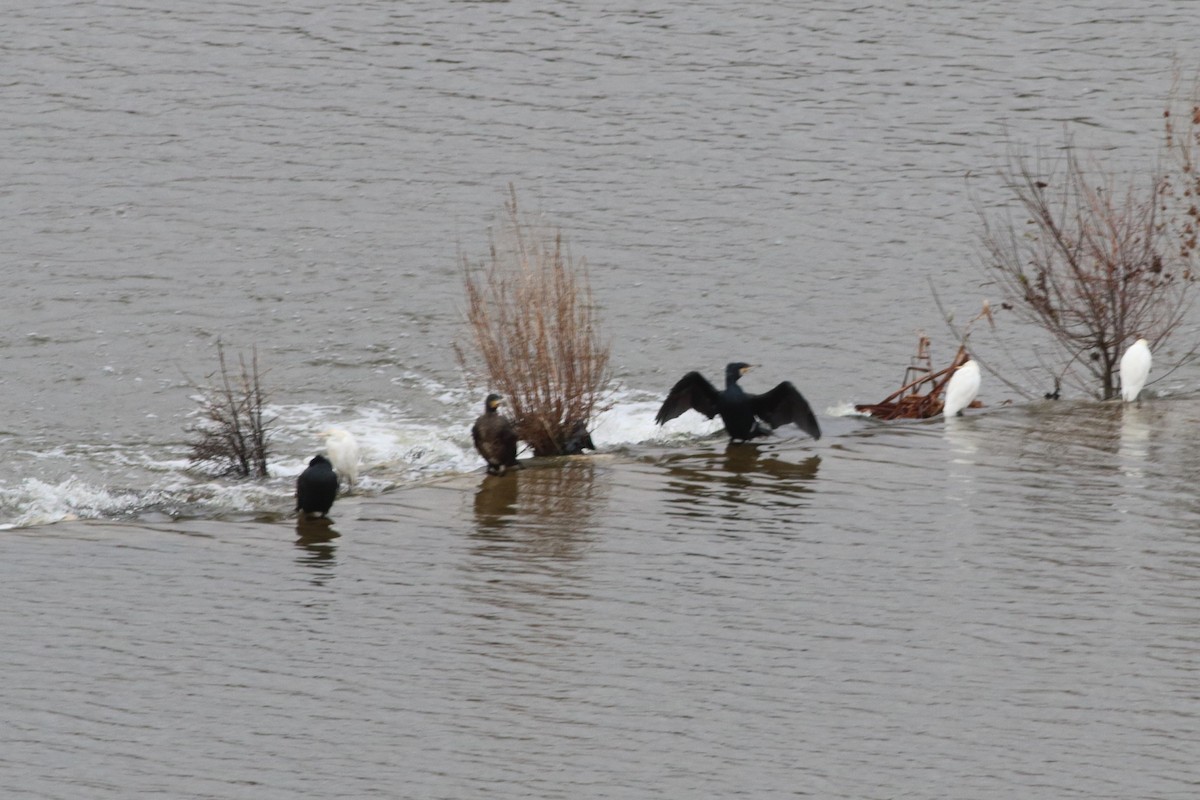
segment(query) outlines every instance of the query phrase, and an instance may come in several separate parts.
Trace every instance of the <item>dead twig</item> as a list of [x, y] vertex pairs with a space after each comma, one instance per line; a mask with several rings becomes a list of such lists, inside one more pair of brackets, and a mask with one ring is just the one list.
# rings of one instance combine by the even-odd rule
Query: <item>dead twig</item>
[[248, 366], [243, 354], [238, 355], [239, 374], [231, 374], [222, 343], [217, 341], [219, 370], [207, 377], [208, 385], [193, 384], [200, 392], [200, 421], [189, 429], [192, 436], [189, 460], [194, 463], [215, 465], [222, 475], [266, 477], [271, 419], [266, 418], [264, 412], [267, 396], [263, 388], [256, 347], [252, 352], [251, 362]]
[[540, 227], [519, 212], [515, 189], [510, 185], [505, 224], [498, 239], [492, 237], [488, 261], [474, 267], [464, 258], [462, 263], [473, 354], [478, 355], [478, 362], [467, 355], [467, 348], [455, 343], [455, 353], [468, 376], [478, 371], [473, 365], [481, 361], [489, 386], [503, 395], [512, 412], [519, 437], [530, 445], [535, 455], [559, 455], [590, 446], [586, 428], [596, 415], [608, 407], [609, 345], [600, 334], [597, 310], [589, 285], [586, 263], [571, 258], [560, 231]]

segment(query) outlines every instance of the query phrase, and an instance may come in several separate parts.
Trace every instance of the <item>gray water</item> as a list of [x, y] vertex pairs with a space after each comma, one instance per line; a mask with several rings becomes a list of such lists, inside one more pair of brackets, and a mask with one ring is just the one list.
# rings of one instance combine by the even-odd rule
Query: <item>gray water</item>
[[[960, 322], [996, 298], [978, 268], [979, 205], [999, 210], [1007, 198], [997, 172], [1013, 150], [1054, 152], [1066, 134], [1122, 176], [1153, 165], [1175, 54], [1189, 73], [1200, 20], [1187, 3], [889, 5], [677, 4], [606, 10], [591, 4], [463, 3], [111, 6], [72, 3], [7, 10], [1, 23], [4, 297], [0, 491], [0, 784], [17, 797], [1052, 797], [1190, 797], [1197, 794], [1200, 722], [1196, 674], [1200, 585], [1196, 368], [1158, 376], [1141, 405], [1030, 401], [985, 375], [981, 409], [960, 420], [882, 425], [844, 414], [849, 404], [879, 400], [896, 386], [922, 330], [942, 363], [956, 347], [932, 300], [933, 288]], [[612, 347], [617, 404], [595, 432], [601, 453], [485, 479], [466, 432], [482, 398], [456, 365], [451, 343], [464, 336], [460, 260], [481, 260], [511, 183], [526, 209], [559, 226], [584, 260]], [[278, 420], [271, 479], [244, 485], [198, 474], [185, 463], [196, 381], [214, 369], [216, 340], [238, 353], [258, 347]], [[717, 377], [728, 359], [757, 362], [748, 389], [793, 379], [818, 411], [825, 434], [817, 443], [792, 430], [761, 446], [730, 448], [705, 420], [686, 418], [660, 432], [652, 423], [656, 401], [689, 368]], [[332, 526], [297, 526], [287, 514], [291, 483], [329, 423], [351, 429], [368, 448], [361, 491], [337, 502]], [[977, 354], [998, 363], [1042, 353], [1037, 337], [1001, 314], [1008, 352], [977, 340]], [[1009, 376], [1034, 396], [1049, 388], [1036, 368]]]

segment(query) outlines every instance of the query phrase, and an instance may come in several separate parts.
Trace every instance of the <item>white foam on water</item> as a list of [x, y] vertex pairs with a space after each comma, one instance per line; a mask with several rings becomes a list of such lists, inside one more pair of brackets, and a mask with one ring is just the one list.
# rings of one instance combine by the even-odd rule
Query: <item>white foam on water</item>
[[688, 412], [660, 426], [655, 421], [655, 417], [662, 403], [662, 399], [643, 392], [621, 391], [614, 395], [612, 408], [598, 415], [594, 421], [591, 434], [594, 443], [602, 450], [638, 444], [680, 442], [708, 436], [722, 429], [723, 425], [719, 419], [710, 420], [697, 412]]
[[73, 476], [58, 483], [45, 482], [37, 478], [28, 478], [15, 486], [0, 485], [0, 525], [0, 529], [28, 527], [81, 518], [94, 518], [114, 516], [127, 511], [143, 501], [135, 494], [114, 491], [86, 483]]
[[324, 451], [323, 431], [335, 427], [348, 431], [358, 442], [362, 456], [360, 479], [367, 488], [374, 472], [392, 477], [382, 485], [389, 485], [436, 473], [467, 471], [479, 464], [469, 434], [470, 420], [459, 425], [412, 420], [396, 407], [376, 404], [349, 411], [313, 405], [278, 409], [276, 444], [284, 446], [295, 456], [279, 458], [271, 464], [271, 474], [293, 478], [301, 472], [313, 456]]
[[853, 402], [843, 402], [825, 409], [825, 415], [832, 417], [856, 417], [871, 418], [870, 414], [858, 410]]
[[[275, 405], [265, 409], [271, 424], [269, 478], [261, 480], [242, 480], [218, 476], [189, 462], [186, 444], [104, 445], [95, 446], [67, 444], [28, 454], [31, 459], [65, 461], [72, 472], [108, 477], [127, 486], [104, 486], [72, 476], [60, 481], [30, 477], [11, 487], [0, 482], [0, 529], [32, 526], [76, 518], [102, 518], [133, 514], [152, 509], [174, 516], [216, 516], [232, 513], [291, 513], [295, 478], [324, 447], [322, 432], [334, 426], [349, 431], [359, 443], [363, 458], [355, 491], [376, 493], [440, 475], [481, 471], [483, 464], [471, 441], [470, 428], [478, 412], [474, 394], [431, 384], [420, 387], [445, 409], [438, 419], [413, 419], [402, 406], [374, 402], [353, 409], [317, 404]], [[690, 411], [660, 427], [653, 421], [662, 399], [650, 393], [621, 389], [612, 394], [612, 406], [592, 420], [592, 439], [600, 451], [646, 444], [680, 443], [712, 435], [721, 429], [721, 422]]]

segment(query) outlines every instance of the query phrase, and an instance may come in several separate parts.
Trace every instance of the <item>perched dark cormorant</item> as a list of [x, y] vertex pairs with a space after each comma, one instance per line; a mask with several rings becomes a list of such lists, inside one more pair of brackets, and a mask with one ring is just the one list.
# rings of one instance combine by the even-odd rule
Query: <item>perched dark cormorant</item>
[[487, 473], [492, 474], [503, 474], [508, 467], [519, 467], [516, 456], [518, 438], [511, 422], [497, 411], [498, 407], [503, 401], [499, 394], [488, 394], [485, 403], [485, 412], [477, 418], [472, 428], [472, 437], [477, 450], [487, 462]]
[[587, 424], [581, 421], [574, 424], [571, 428], [571, 432], [566, 441], [563, 447], [563, 455], [576, 455], [581, 454], [585, 450], [597, 450], [593, 442], [587, 429]]
[[308, 467], [297, 477], [296, 490], [296, 510], [308, 514], [327, 515], [335, 499], [338, 488], [338, 478], [329, 460], [320, 454], [310, 460]]
[[[758, 395], [746, 393], [737, 382], [753, 365], [737, 362], [726, 366], [726, 388], [720, 392], [698, 372], [689, 372], [672, 388], [656, 417], [656, 423], [662, 424], [681, 415], [685, 411], [693, 409], [711, 418], [719, 414], [732, 441], [747, 441], [753, 438], [771, 434], [773, 428], [792, 422], [815, 438], [821, 438], [819, 425], [807, 401], [789, 381], [782, 382], [766, 393]], [[771, 427], [763, 426], [760, 419]]]

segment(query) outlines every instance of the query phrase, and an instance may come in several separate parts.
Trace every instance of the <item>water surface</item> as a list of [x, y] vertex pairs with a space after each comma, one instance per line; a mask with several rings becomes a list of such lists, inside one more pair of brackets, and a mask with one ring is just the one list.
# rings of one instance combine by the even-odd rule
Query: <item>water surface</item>
[[[1200, 22], [1182, 3], [888, 5], [667, 3], [644, 8], [514, 2], [255, 6], [222, 2], [100, 7], [70, 2], [5, 15], [4, 264], [0, 574], [0, 778], [16, 797], [462, 797], [1181, 798], [1197, 794], [1197, 634], [1196, 369], [1158, 376], [1141, 405], [1030, 401], [985, 375], [981, 409], [959, 420], [881, 425], [842, 414], [848, 404], [879, 400], [897, 386], [921, 330], [931, 334], [938, 363], [954, 353], [931, 289], [962, 322], [995, 296], [979, 271], [977, 203], [998, 210], [1007, 199], [997, 172], [1012, 151], [1056, 150], [1066, 131], [1119, 175], [1141, 175], [1154, 160], [1174, 55], [1193, 52]], [[612, 346], [616, 406], [596, 424], [600, 454], [485, 478], [466, 433], [485, 393], [463, 378], [451, 345], [463, 336], [461, 261], [481, 259], [511, 183], [526, 209], [561, 227], [588, 269]], [[220, 481], [187, 468], [186, 430], [218, 339], [236, 353], [258, 347], [278, 420], [270, 480]], [[734, 358], [763, 365], [745, 380], [752, 391], [792, 379], [817, 409], [825, 435], [817, 443], [792, 430], [760, 446], [728, 448], [714, 425], [692, 414], [660, 430], [651, 421], [665, 389], [690, 368], [715, 377]], [[351, 430], [368, 450], [359, 494], [337, 501], [332, 525], [297, 526], [287, 513], [293, 480], [331, 423]], [[1008, 351], [981, 337], [973, 347], [1036, 397], [1046, 389], [1038, 338], [1001, 315]]]

